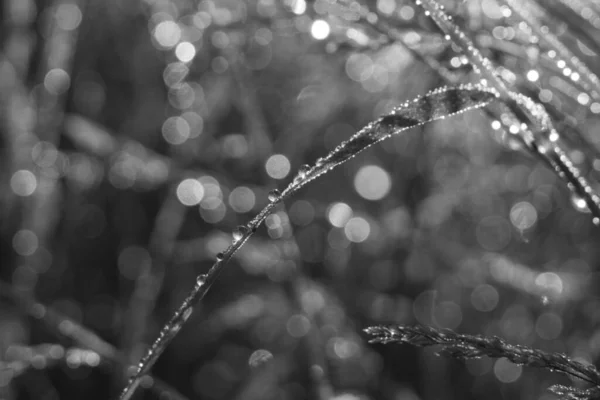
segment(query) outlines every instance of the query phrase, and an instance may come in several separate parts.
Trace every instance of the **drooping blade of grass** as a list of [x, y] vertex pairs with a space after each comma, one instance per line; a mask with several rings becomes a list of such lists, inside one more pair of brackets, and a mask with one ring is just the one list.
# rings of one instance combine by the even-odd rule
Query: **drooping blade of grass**
[[518, 345], [511, 345], [496, 337], [475, 336], [460, 334], [447, 329], [439, 330], [429, 327], [417, 326], [413, 327], [405, 326], [375, 326], [364, 329], [366, 333], [372, 336], [370, 343], [405, 343], [421, 347], [440, 345], [442, 349], [441, 353], [459, 359], [470, 359], [485, 356], [492, 358], [506, 358], [515, 364], [557, 371], [586, 381], [598, 386], [600, 385], [600, 374], [595, 367], [585, 365], [571, 359], [564, 354], [556, 353], [547, 353], [540, 350]]
[[452, 17], [447, 15], [444, 11], [444, 7], [434, 0], [414, 0], [417, 5], [421, 5], [425, 11], [445, 34], [447, 39], [461, 49], [477, 73], [481, 74], [483, 84], [491, 86], [498, 94], [500, 99], [506, 107], [499, 120], [509, 132], [520, 135], [520, 139], [535, 156], [539, 158], [552, 168], [566, 182], [569, 189], [577, 195], [584, 199], [593, 216], [593, 221], [595, 225], [600, 225], [600, 198], [575, 166], [558, 142], [560, 136], [554, 127], [550, 117], [543, 106], [528, 97], [510, 90], [497, 72], [490, 60], [484, 57], [469, 38], [453, 21]]
[[238, 227], [234, 233], [232, 244], [222, 253], [218, 254], [215, 262], [207, 274], [198, 276], [196, 283], [186, 298], [162, 329], [158, 337], [138, 364], [138, 369], [131, 378], [120, 396], [121, 400], [127, 400], [131, 397], [140, 383], [141, 378], [146, 375], [168, 345], [174, 338], [192, 313], [194, 305], [202, 299], [215, 281], [222, 269], [232, 256], [249, 238], [279, 203], [316, 178], [330, 171], [372, 145], [394, 135], [413, 127], [487, 105], [496, 98], [497, 94], [491, 90], [478, 85], [466, 85], [456, 88], [440, 88], [395, 108], [392, 112], [372, 122], [337, 147], [325, 157], [318, 159], [313, 167], [303, 166], [294, 179], [283, 192], [274, 191], [270, 193], [268, 205], [245, 226]]

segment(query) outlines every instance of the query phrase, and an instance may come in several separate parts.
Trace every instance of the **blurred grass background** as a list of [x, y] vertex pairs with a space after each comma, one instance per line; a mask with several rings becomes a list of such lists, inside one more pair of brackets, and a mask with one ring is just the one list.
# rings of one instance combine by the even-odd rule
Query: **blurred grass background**
[[[3, 0], [0, 13], [0, 279], [0, 399], [104, 399], [116, 396], [126, 380], [127, 365], [135, 364], [192, 285], [231, 240], [231, 230], [252, 218], [266, 203], [269, 190], [284, 187], [302, 164], [312, 162], [389, 108], [446, 83], [418, 55], [438, 60], [458, 82], [473, 81], [472, 72], [411, 2], [388, 0], [373, 2], [283, 0], [104, 0]], [[424, 324], [474, 334], [498, 335], [510, 342], [563, 353], [593, 364], [600, 353], [600, 302], [597, 293], [598, 232], [580, 199], [574, 198], [552, 172], [526, 154], [479, 110], [427, 125], [376, 146], [337, 170], [317, 180], [276, 212], [236, 256], [156, 366], [138, 398], [177, 398], [170, 386], [189, 399], [455, 399], [549, 398], [546, 387], [565, 379], [542, 371], [524, 370], [501, 359], [460, 362], [434, 356], [433, 351], [367, 344], [361, 328], [380, 323]], [[555, 102], [562, 126], [584, 134], [567, 136], [573, 158], [591, 179], [600, 171], [597, 130], [600, 106], [567, 86], [560, 72], [541, 69], [544, 50], [493, 0], [444, 3], [495, 62], [514, 74], [514, 84]], [[581, 24], [582, 15], [565, 14], [560, 2], [548, 2], [553, 26], [590, 66], [599, 66], [593, 44], [599, 39], [594, 14]], [[382, 33], [372, 21], [386, 21], [394, 27]]]

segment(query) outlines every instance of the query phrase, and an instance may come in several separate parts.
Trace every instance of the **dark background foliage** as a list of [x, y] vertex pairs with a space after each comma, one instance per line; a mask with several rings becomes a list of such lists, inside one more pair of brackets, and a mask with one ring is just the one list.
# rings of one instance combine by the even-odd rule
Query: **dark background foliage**
[[[411, 1], [191, 0], [6, 0], [1, 3], [0, 62], [0, 399], [114, 399], [126, 381], [127, 365], [136, 363], [201, 273], [230, 242], [232, 229], [250, 219], [265, 205], [269, 190], [284, 187], [302, 164], [312, 162], [389, 108], [444, 84], [477, 81], [470, 68]], [[171, 386], [189, 399], [455, 399], [547, 398], [550, 383], [566, 383], [566, 378], [489, 359], [462, 362], [440, 357], [430, 350], [368, 344], [361, 328], [382, 323], [422, 324], [474, 334], [497, 335], [509, 342], [564, 353], [586, 363], [595, 363], [600, 351], [600, 302], [597, 293], [598, 232], [584, 206], [553, 173], [528, 154], [480, 110], [420, 127], [377, 145], [304, 189], [274, 213], [236, 256], [153, 369], [154, 379], [145, 380], [139, 398], [167, 398]], [[600, 169], [596, 131], [600, 106], [565, 78], [565, 68], [548, 61], [545, 45], [493, 0], [445, 1], [448, 10], [519, 90], [547, 104], [577, 165], [593, 180]], [[547, 10], [544, 21], [590, 67], [598, 66], [597, 8], [577, 14], [558, 1], [540, 2]], [[435, 71], [422, 58], [440, 63]], [[443, 67], [454, 82], [440, 78]]]

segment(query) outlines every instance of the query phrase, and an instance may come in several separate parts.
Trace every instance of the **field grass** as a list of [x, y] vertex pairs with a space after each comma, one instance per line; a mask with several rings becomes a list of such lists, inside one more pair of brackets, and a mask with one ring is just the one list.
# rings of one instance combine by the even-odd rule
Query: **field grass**
[[[598, 355], [597, 239], [600, 222], [598, 122], [600, 111], [599, 51], [600, 6], [592, 0], [469, 0], [463, 1], [409, 0], [221, 0], [57, 1], [6, 0], [1, 11], [0, 96], [0, 399], [140, 398], [179, 399], [404, 399], [599, 398], [600, 375], [594, 366]], [[432, 351], [397, 344], [436, 348], [448, 358], [432, 357]]]

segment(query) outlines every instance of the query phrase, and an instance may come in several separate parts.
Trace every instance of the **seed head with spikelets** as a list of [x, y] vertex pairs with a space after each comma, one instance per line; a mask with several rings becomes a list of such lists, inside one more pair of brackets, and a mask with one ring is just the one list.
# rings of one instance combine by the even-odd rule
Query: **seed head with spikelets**
[[450, 330], [439, 330], [429, 327], [417, 326], [413, 327], [405, 326], [375, 326], [364, 329], [366, 333], [372, 336], [371, 343], [405, 343], [421, 347], [433, 346], [437, 345], [442, 346], [441, 354], [464, 360], [487, 356], [493, 358], [505, 358], [516, 364], [557, 371], [588, 382], [596, 386], [593, 390], [582, 391], [577, 389], [561, 386], [555, 386], [551, 389], [564, 398], [581, 399], [589, 399], [600, 393], [600, 374], [595, 367], [585, 365], [559, 353], [549, 353], [524, 346], [509, 344], [497, 337], [487, 337], [479, 335], [469, 335], [459, 334]]

